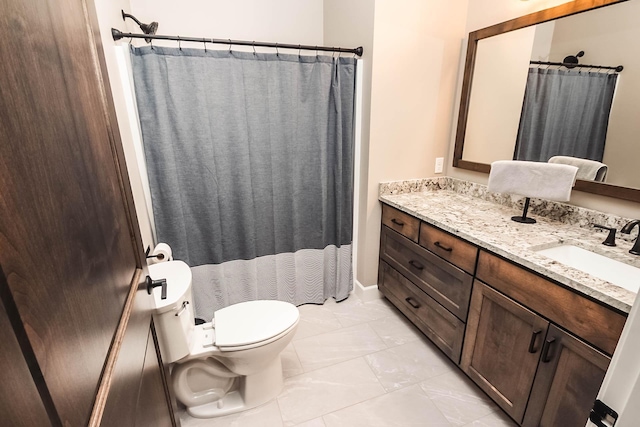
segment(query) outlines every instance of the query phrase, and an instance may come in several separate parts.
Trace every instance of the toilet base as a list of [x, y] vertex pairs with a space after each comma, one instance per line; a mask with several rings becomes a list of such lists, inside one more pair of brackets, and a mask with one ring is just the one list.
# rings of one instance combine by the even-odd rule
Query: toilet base
[[239, 385], [238, 389], [228, 393], [222, 398], [213, 402], [197, 406], [187, 407], [187, 413], [194, 418], [212, 418], [231, 414], [254, 408], [268, 402], [273, 399], [281, 392], [283, 385], [282, 365], [280, 355], [278, 355], [272, 363], [264, 370], [255, 374], [242, 377], [239, 378]]

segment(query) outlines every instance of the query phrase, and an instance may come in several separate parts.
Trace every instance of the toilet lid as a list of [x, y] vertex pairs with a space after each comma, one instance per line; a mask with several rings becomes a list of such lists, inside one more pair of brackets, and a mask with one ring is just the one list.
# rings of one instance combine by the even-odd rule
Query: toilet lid
[[215, 343], [216, 347], [234, 347], [248, 345], [267, 340], [285, 331], [291, 327], [298, 321], [299, 315], [297, 307], [287, 302], [268, 300], [260, 300], [235, 304], [219, 310], [214, 313]]

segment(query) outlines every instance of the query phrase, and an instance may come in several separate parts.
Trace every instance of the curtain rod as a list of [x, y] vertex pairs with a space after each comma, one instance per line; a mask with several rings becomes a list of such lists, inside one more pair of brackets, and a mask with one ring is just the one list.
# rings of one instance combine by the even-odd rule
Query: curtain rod
[[315, 46], [305, 45], [283, 44], [266, 42], [246, 41], [226, 39], [200, 38], [146, 34], [124, 33], [117, 29], [111, 28], [112, 36], [115, 41], [125, 38], [138, 38], [164, 40], [171, 40], [181, 42], [195, 42], [216, 44], [237, 45], [257, 47], [263, 47], [304, 50], [324, 51], [346, 53], [352, 53], [358, 56], [362, 56], [363, 50], [362, 46], [352, 49], [336, 47]]
[[564, 62], [554, 62], [534, 61], [530, 61], [530, 64], [542, 65], [559, 66], [564, 66], [570, 69], [575, 67], [584, 68], [602, 69], [613, 70], [617, 72], [621, 72], [625, 68], [621, 65], [617, 66], [602, 66], [594, 65], [580, 64]]

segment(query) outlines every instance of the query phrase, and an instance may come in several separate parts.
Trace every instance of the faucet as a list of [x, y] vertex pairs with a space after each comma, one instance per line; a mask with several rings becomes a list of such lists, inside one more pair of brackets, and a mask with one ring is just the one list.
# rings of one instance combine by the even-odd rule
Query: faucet
[[[639, 227], [639, 236], [640, 234], [640, 220], [633, 220], [628, 223], [621, 229], [621, 233], [628, 234], [632, 231], [632, 230], [637, 224]], [[640, 255], [640, 237], [637, 237], [633, 246], [629, 251], [629, 253], [636, 255]]]

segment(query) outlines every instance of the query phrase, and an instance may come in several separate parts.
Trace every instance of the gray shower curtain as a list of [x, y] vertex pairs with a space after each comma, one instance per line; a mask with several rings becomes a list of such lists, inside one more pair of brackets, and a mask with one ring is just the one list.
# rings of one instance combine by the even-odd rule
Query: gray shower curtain
[[576, 157], [602, 162], [609, 119], [617, 78], [617, 74], [564, 70], [530, 68], [528, 76], [514, 155], [514, 159], [546, 162], [552, 157], [558, 155]]
[[210, 319], [216, 309], [242, 301], [260, 299], [277, 299], [299, 304], [311, 302], [319, 303], [330, 297], [345, 299], [352, 287], [351, 251], [353, 199], [353, 124], [355, 73], [355, 59], [317, 56], [153, 47], [132, 48], [132, 68], [158, 241], [166, 242], [173, 248], [174, 258], [184, 260], [192, 267], [194, 300], [198, 317]]

